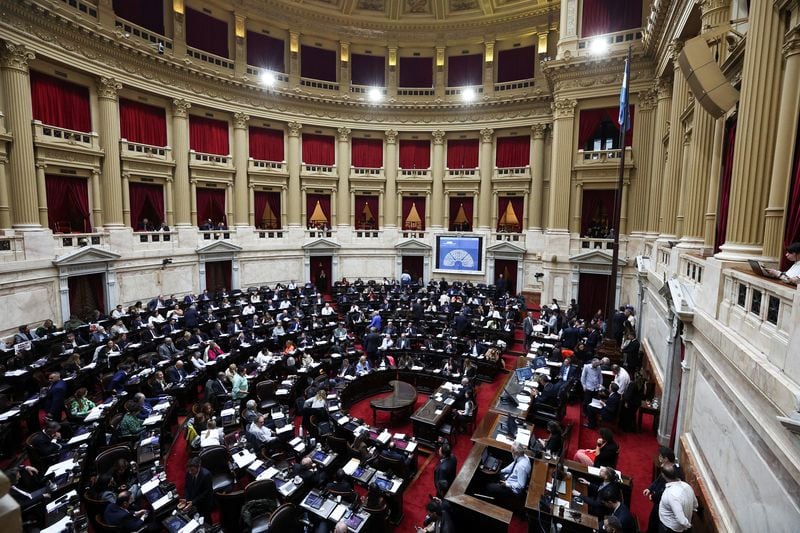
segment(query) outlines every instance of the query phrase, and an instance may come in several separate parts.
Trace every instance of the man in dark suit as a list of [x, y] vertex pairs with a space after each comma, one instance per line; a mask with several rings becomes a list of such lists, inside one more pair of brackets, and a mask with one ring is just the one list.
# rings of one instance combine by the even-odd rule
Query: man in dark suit
[[498, 275], [498, 277], [495, 282], [496, 294], [498, 297], [504, 295], [507, 289], [507, 283], [502, 273]]
[[148, 310], [151, 312], [165, 307], [165, 303], [162, 295], [158, 295], [158, 296], [149, 301], [147, 305]]
[[224, 372], [218, 372], [216, 379], [209, 379], [206, 385], [207, 400], [211, 400], [219, 396], [227, 395], [229, 392], [227, 388], [224, 384], [225, 375]]
[[179, 360], [175, 364], [175, 366], [168, 369], [167, 368], [166, 377], [167, 382], [172, 383], [180, 383], [186, 381], [188, 377], [188, 373], [184, 368], [184, 362]]
[[606, 508], [608, 514], [605, 516], [612, 516], [619, 520], [622, 527], [621, 533], [637, 533], [636, 522], [628, 507], [622, 501], [622, 496], [620, 488], [616, 484], [604, 492], [602, 503]]
[[121, 365], [113, 376], [109, 384], [109, 390], [116, 392], [120, 392], [124, 390], [125, 385], [128, 379], [128, 373], [129, 367], [126, 365]]
[[618, 414], [621, 403], [621, 396], [619, 393], [619, 386], [612, 382], [609, 387], [610, 392], [602, 408], [598, 408], [590, 405], [587, 410], [587, 414], [589, 421], [587, 426], [591, 429], [596, 428], [598, 414], [603, 421], [611, 422], [615, 420]]
[[103, 514], [104, 521], [108, 524], [119, 528], [123, 531], [137, 531], [145, 527], [144, 519], [147, 511], [143, 510], [132, 512], [129, 509], [134, 499], [131, 493], [127, 491], [123, 491], [117, 495], [116, 502], [108, 504]]
[[563, 330], [561, 338], [562, 346], [573, 351], [577, 344], [583, 335], [583, 330], [577, 327], [575, 321], [573, 320], [568, 327]]
[[59, 372], [52, 372], [49, 376], [50, 385], [47, 391], [44, 401], [44, 409], [50, 417], [57, 421], [61, 420], [62, 413], [65, 408], [64, 403], [67, 393], [67, 384], [62, 380]]
[[608, 467], [600, 467], [599, 476], [602, 481], [598, 483], [591, 482], [582, 477], [577, 479], [577, 482], [587, 486], [587, 495], [584, 500], [588, 506], [590, 514], [596, 516], [600, 519], [607, 514], [607, 510], [603, 502], [607, 499], [607, 495], [616, 487], [618, 487], [618, 480], [616, 471]]
[[411, 349], [411, 343], [410, 339], [407, 338], [405, 333], [403, 333], [398, 340], [396, 345], [396, 349], [407, 350]]
[[58, 441], [60, 438], [60, 426], [59, 422], [49, 421], [43, 430], [35, 434], [31, 439], [31, 446], [40, 457], [44, 463], [48, 465], [54, 464], [58, 461], [55, 455], [59, 453], [63, 447]]
[[335, 474], [334, 480], [327, 484], [327, 490], [336, 492], [341, 493], [347, 493], [353, 491], [353, 485], [346, 474], [343, 469], [339, 468]]
[[468, 330], [469, 326], [469, 318], [465, 311], [460, 312], [455, 320], [455, 324], [454, 326], [456, 336], [462, 336]]
[[376, 366], [378, 355], [378, 349], [382, 340], [381, 336], [377, 332], [375, 328], [371, 328], [368, 334], [364, 336], [363, 343], [364, 350], [370, 362], [373, 366]]
[[544, 383], [544, 387], [536, 398], [534, 399], [534, 403], [538, 404], [543, 403], [554, 405], [557, 403], [558, 395], [561, 389], [557, 384], [548, 382], [548, 377], [543, 375], [541, 382]]
[[292, 467], [292, 475], [301, 477], [304, 483], [313, 488], [319, 486], [325, 482], [325, 474], [317, 469], [312, 460], [308, 457], [304, 457], [300, 463], [295, 463]]
[[456, 476], [457, 466], [457, 459], [452, 456], [451, 448], [449, 443], [445, 441], [439, 448], [438, 452], [440, 459], [434, 470], [434, 489], [438, 491], [441, 481], [445, 481], [448, 487], [452, 484]]
[[577, 377], [577, 367], [571, 364], [572, 362], [570, 358], [565, 358], [560, 368], [554, 385], [558, 387], [559, 391], [565, 387], [570, 382]]
[[209, 470], [201, 466], [201, 460], [197, 457], [192, 457], [187, 464], [187, 471], [185, 479], [184, 497], [187, 503], [191, 502], [200, 514], [207, 518], [211, 516], [213, 491], [212, 482], [212, 476]]

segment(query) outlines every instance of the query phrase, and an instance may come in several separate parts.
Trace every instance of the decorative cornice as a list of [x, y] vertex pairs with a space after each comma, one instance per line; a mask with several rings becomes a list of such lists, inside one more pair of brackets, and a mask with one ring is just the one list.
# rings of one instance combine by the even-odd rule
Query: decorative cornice
[[233, 122], [234, 128], [239, 129], [247, 129], [247, 123], [250, 119], [250, 116], [244, 113], [238, 112], [233, 114]]
[[97, 85], [98, 95], [101, 98], [116, 100], [118, 97], [118, 91], [122, 88], [122, 84], [113, 78], [107, 77], [101, 77]]
[[434, 146], [435, 145], [443, 145], [445, 140], [445, 132], [441, 130], [435, 130], [431, 132], [431, 134]]
[[553, 101], [552, 108], [554, 119], [574, 118], [575, 111], [574, 111], [577, 104], [577, 100], [566, 98], [560, 98]]
[[337, 129], [338, 136], [338, 140], [341, 142], [348, 142], [350, 139], [351, 130], [349, 128], [345, 127], [341, 127]]
[[800, 53], [800, 27], [796, 27], [785, 35], [782, 51], [784, 58], [787, 58], [793, 55]]
[[181, 99], [174, 99], [172, 102], [172, 113], [174, 117], [183, 118], [188, 118], [188, 110], [192, 107], [191, 103], [185, 100]]
[[300, 137], [300, 131], [303, 126], [299, 122], [293, 121], [288, 123], [287, 122], [288, 133], [289, 137]]
[[696, 4], [700, 7], [701, 13], [701, 20], [705, 23], [707, 18], [716, 11], [729, 9], [730, 4], [730, 0], [697, 0]]
[[482, 143], [490, 143], [493, 141], [494, 131], [493, 129], [489, 128], [485, 128], [480, 130], [480, 134]]
[[14, 69], [26, 72], [28, 71], [28, 63], [35, 58], [35, 54], [22, 44], [18, 44], [3, 40], [0, 44], [0, 67], [7, 69]]
[[392, 129], [385, 131], [385, 140], [387, 144], [396, 144], [398, 133], [396, 130]]

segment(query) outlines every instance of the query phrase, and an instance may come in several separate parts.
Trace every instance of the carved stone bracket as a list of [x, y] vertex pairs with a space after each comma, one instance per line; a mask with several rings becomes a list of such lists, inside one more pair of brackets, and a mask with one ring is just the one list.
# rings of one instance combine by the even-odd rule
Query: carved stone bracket
[[577, 100], [566, 98], [560, 98], [553, 101], [552, 108], [553, 114], [555, 119], [570, 118], [574, 117]]
[[395, 144], [397, 140], [398, 132], [395, 130], [391, 129], [386, 131], [385, 130], [385, 135], [386, 143], [389, 144]]
[[434, 146], [435, 145], [440, 145], [444, 144], [445, 136], [445, 132], [441, 130], [434, 130], [431, 134], [432, 136]]
[[289, 137], [299, 137], [302, 126], [303, 125], [295, 121], [287, 123]]
[[657, 104], [657, 93], [655, 89], [651, 89], [644, 92], [638, 93], [639, 101], [639, 109], [642, 111], [647, 111], [651, 110], [655, 108]]
[[489, 128], [485, 128], [481, 130], [480, 131], [481, 139], [483, 143], [491, 143], [493, 139], [494, 131], [493, 129]]
[[338, 140], [341, 142], [348, 142], [350, 138], [351, 130], [345, 127], [341, 127], [337, 129], [338, 135]]
[[531, 130], [533, 139], [544, 139], [548, 125], [544, 123], [540, 123], [531, 125]]

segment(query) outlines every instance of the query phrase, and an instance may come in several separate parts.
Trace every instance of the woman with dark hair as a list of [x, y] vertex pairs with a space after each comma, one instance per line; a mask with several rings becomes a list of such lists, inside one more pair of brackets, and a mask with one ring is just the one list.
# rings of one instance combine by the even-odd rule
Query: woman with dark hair
[[554, 421], [549, 421], [547, 425], [548, 436], [547, 440], [542, 438], [538, 439], [544, 451], [556, 456], [560, 455], [563, 447], [563, 431], [560, 425]]
[[576, 452], [574, 460], [589, 466], [599, 467], [604, 466], [615, 468], [619, 452], [619, 448], [610, 429], [606, 428], [602, 428], [598, 431], [600, 435], [597, 440], [597, 445], [595, 449], [581, 449]]
[[87, 390], [84, 386], [75, 391], [75, 395], [70, 403], [70, 414], [74, 417], [85, 417], [95, 406], [94, 402], [93, 402], [87, 398]]

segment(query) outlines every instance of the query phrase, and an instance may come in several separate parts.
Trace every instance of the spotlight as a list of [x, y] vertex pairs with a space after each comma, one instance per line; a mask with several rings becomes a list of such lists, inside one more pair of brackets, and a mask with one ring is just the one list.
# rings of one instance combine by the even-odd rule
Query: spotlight
[[383, 95], [381, 90], [377, 88], [370, 88], [367, 94], [369, 101], [374, 102], [378, 102], [382, 100], [383, 99]]
[[476, 91], [472, 88], [467, 88], [463, 90], [461, 94], [463, 101], [468, 102], [475, 100], [476, 96]]
[[276, 78], [273, 72], [266, 70], [260, 75], [261, 83], [268, 87], [272, 87], [276, 82]]
[[594, 55], [604, 55], [608, 52], [609, 48], [609, 43], [607, 39], [601, 38], [596, 38], [591, 41], [589, 46], [590, 52]]

